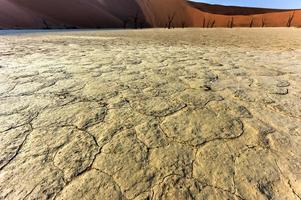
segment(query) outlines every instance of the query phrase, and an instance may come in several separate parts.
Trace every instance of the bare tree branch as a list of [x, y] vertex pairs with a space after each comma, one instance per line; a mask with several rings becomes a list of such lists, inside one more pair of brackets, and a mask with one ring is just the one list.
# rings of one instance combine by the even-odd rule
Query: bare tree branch
[[133, 17], [134, 27], [136, 30], [138, 28], [138, 24], [139, 14], [139, 10], [137, 10], [135, 16]]
[[45, 28], [46, 29], [50, 29], [50, 27], [45, 19], [42, 19], [42, 23], [44, 24]]
[[140, 25], [141, 30], [144, 26], [144, 22], [142, 21], [139, 23]]
[[168, 22], [167, 26], [168, 24], [167, 28], [170, 29], [171, 29], [174, 18], [176, 14], [176, 12], [172, 13], [174, 14], [168, 16]]
[[123, 28], [126, 29], [127, 27], [127, 25], [129, 21], [130, 20], [127, 19], [123, 20]]
[[293, 19], [294, 19], [295, 12], [294, 10], [292, 15], [289, 15], [288, 22], [287, 23], [287, 27], [291, 27]]
[[211, 25], [211, 28], [213, 28], [215, 24], [216, 21], [214, 19]]
[[211, 20], [209, 19], [207, 23], [206, 27], [209, 28]]
[[228, 23], [228, 27], [231, 28], [233, 28], [234, 22], [234, 18], [232, 16]]
[[265, 20], [263, 16], [262, 19], [262, 27], [265, 27]]
[[252, 19], [251, 19], [249, 27], [252, 28], [254, 23], [254, 18], [252, 16]]

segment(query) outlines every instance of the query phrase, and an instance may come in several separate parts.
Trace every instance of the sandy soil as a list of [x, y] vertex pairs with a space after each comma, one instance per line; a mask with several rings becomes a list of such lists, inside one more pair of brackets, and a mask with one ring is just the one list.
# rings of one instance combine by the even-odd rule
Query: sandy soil
[[301, 194], [301, 42], [301, 29], [278, 29], [191, 29], [122, 31], [42, 33], [0, 36], [0, 199], [140, 199], [251, 199], [300, 200]]

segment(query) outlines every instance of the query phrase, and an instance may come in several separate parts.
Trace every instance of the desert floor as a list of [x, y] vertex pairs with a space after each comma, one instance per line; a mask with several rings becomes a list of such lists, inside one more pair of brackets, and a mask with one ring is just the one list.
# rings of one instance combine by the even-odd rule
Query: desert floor
[[167, 30], [161, 29], [117, 31], [93, 31], [10, 34], [0, 36], [0, 199], [95, 199], [106, 200], [123, 199], [128, 200], [157, 199], [202, 199], [206, 200], [239, 199], [254, 200], [269, 199], [286, 200], [301, 200], [301, 29], [267, 28], [263, 29], [181, 29]]

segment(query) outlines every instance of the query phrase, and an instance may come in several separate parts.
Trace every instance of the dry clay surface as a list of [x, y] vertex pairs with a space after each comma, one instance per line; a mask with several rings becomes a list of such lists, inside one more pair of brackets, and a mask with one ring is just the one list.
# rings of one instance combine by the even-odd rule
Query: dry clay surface
[[177, 199], [215, 200], [219, 199], [258, 200], [270, 199], [281, 200], [301, 200], [301, 29], [262, 29], [185, 29], [165, 30], [161, 29], [134, 31], [93, 31], [38, 33], [5, 35], [0, 36], [0, 199], [48, 199], [151, 200]]

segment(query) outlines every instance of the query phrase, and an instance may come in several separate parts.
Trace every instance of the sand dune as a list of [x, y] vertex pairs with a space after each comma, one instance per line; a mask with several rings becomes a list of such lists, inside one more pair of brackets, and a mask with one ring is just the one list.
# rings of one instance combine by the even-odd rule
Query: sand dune
[[0, 14], [1, 12], [0, 19], [0, 27], [8, 27], [6, 28], [15, 27], [28, 27], [33, 26], [38, 24], [38, 22], [34, 19], [38, 19], [40, 17], [35, 13], [30, 10], [26, 9], [25, 9], [11, 2], [6, 0], [2, 0], [0, 3]]
[[149, 1], [145, 0], [140, 2], [141, 7], [143, 11], [145, 14], [146, 18], [153, 27], [165, 27], [168, 23], [170, 18], [174, 17], [172, 22], [172, 26], [181, 26], [182, 23], [188, 24], [189, 26], [193, 26], [190, 19], [190, 14], [188, 9], [188, 5], [185, 1], [181, 0], [155, 0]]
[[274, 27], [283, 27], [288, 26], [289, 19], [293, 16], [290, 25], [300, 27], [301, 25], [301, 10], [282, 10], [234, 7], [204, 4], [205, 3], [194, 3], [183, 0], [125, 0], [121, 1], [113, 0], [89, 0], [85, 1], [81, 0], [55, 0], [51, 1], [29, 0], [25, 1], [21, 0], [2, 0], [0, 3], [0, 28], [120, 28], [127, 27], [131, 28], [140, 27], [165, 27], [169, 25], [172, 27], [236, 27], [259, 27], [263, 26]]
[[[96, 0], [83, 1], [81, 0], [68, 0], [64, 1], [58, 0], [47, 1], [33, 0], [26, 1], [18, 0], [13, 0], [14, 4], [20, 7], [24, 7], [33, 12], [38, 14], [42, 16], [41, 21], [45, 20], [44, 17], [54, 20], [47, 22], [50, 26], [60, 26], [83, 27], [120, 27], [122, 23], [121, 23], [120, 19], [116, 17], [102, 7], [100, 3]], [[57, 23], [53, 23], [52, 21], [57, 21]]]
[[202, 11], [214, 14], [231, 15], [252, 15], [269, 13], [287, 11], [291, 11], [289, 10], [274, 9], [260, 8], [249, 7], [229, 6], [217, 5], [202, 3], [198, 2], [188, 1], [189, 4], [193, 7], [197, 8]]
[[[284, 27], [288, 26], [289, 17], [291, 20], [291, 26], [301, 27], [301, 10], [286, 10], [268, 9], [252, 8], [248, 8], [228, 6], [211, 5], [200, 3], [190, 3], [189, 4], [200, 12], [190, 12], [193, 17], [194, 21], [194, 26], [204, 26], [205, 21], [205, 26], [222, 27], [231, 27], [231, 23], [233, 27], [270, 27]], [[200, 22], [199, 18], [203, 18], [203, 22]]]

